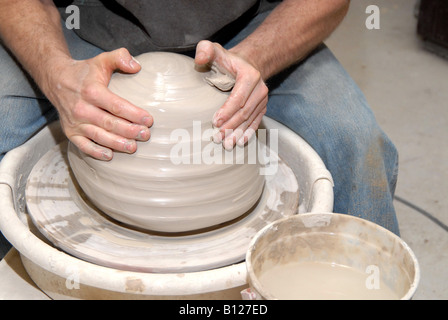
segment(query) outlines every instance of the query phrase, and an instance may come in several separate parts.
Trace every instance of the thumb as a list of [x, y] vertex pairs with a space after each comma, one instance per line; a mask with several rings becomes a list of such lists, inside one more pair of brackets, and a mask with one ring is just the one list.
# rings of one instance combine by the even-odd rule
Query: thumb
[[196, 48], [195, 63], [199, 65], [202, 65], [209, 64], [213, 63], [216, 57], [216, 52], [215, 47], [213, 43], [207, 40], [202, 40], [197, 44]]
[[118, 70], [122, 71], [126, 73], [136, 73], [140, 71], [141, 67], [140, 63], [130, 54], [128, 50], [124, 48], [120, 48], [109, 52], [105, 52], [101, 54], [103, 59], [104, 67], [111, 73]]
[[224, 63], [226, 59], [225, 49], [221, 45], [204, 40], [199, 42], [196, 48], [195, 64], [200, 65], [206, 65], [211, 68], [211, 74], [204, 79], [209, 83], [209, 84], [218, 88], [223, 91], [228, 91], [232, 89], [235, 83], [235, 77], [231, 70], [230, 70], [224, 66], [230, 64]]

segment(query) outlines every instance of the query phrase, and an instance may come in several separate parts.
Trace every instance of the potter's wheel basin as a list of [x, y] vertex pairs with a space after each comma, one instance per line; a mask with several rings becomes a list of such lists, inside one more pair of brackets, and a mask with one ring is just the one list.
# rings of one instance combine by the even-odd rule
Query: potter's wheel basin
[[[277, 155], [274, 151], [270, 150], [270, 165], [276, 165], [275, 174], [260, 177], [264, 181], [261, 197], [250, 210], [236, 219], [207, 228], [178, 233], [162, 233], [130, 226], [112, 219], [97, 208], [83, 193], [69, 167], [67, 156], [67, 140], [47, 152], [38, 162], [30, 173], [25, 191], [28, 211], [33, 223], [46, 238], [57, 247], [74, 256], [93, 263], [122, 270], [164, 273], [165, 272], [192, 272], [227, 266], [244, 260], [249, 242], [261, 228], [273, 221], [296, 213], [299, 199], [298, 184], [293, 172]], [[174, 217], [166, 222], [175, 225], [184, 224], [183, 220], [176, 221]], [[190, 218], [188, 210], [185, 215], [186, 220]]]
[[[47, 127], [25, 144], [7, 154], [0, 165], [0, 198], [2, 210], [0, 217], [0, 227], [4, 235], [20, 253], [25, 267], [31, 278], [46, 294], [55, 299], [138, 299], [241, 299], [240, 291], [247, 287], [247, 277], [245, 263], [241, 262], [227, 266], [199, 272], [171, 273], [159, 273], [124, 271], [97, 265], [74, 257], [50, 245], [34, 227], [27, 214], [24, 191], [27, 178], [33, 167], [46, 152], [65, 139], [59, 124], [55, 123]], [[331, 212], [333, 203], [332, 180], [322, 161], [312, 148], [301, 138], [284, 126], [266, 116], [261, 128], [278, 129], [279, 139], [278, 153], [293, 171], [299, 183], [300, 192], [299, 213], [308, 212]], [[81, 283], [77, 291], [67, 288], [66, 281], [73, 278], [74, 272]]]

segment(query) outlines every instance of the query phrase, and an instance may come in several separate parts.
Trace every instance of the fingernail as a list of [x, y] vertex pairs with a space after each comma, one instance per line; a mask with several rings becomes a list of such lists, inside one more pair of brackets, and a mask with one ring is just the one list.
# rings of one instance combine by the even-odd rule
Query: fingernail
[[152, 117], [146, 116], [142, 119], [144, 125], [148, 127], [152, 126], [153, 122], [153, 121]]
[[135, 142], [131, 140], [127, 140], [126, 142], [125, 140], [124, 146], [126, 151], [130, 152], [134, 152], [135, 150]]
[[133, 56], [129, 63], [132, 68], [133, 68], [137, 67], [138, 66], [136, 65], [141, 66], [140, 62], [136, 59]]
[[214, 120], [214, 126], [219, 128], [220, 127], [222, 126], [223, 122], [223, 120], [221, 119], [216, 119], [218, 120]]
[[213, 139], [214, 143], [218, 143], [217, 144], [221, 143], [223, 139], [222, 134], [221, 132], [218, 132], [213, 135]]
[[108, 149], [101, 151], [101, 155], [103, 160], [111, 160], [113, 155], [113, 154], [112, 150]]
[[138, 140], [147, 140], [149, 135], [149, 130], [147, 129], [141, 129], [137, 135], [135, 139]]
[[227, 138], [224, 142], [223, 145], [226, 150], [228, 150], [228, 151], [233, 149], [234, 145], [234, 140], [232, 136], [231, 138]]

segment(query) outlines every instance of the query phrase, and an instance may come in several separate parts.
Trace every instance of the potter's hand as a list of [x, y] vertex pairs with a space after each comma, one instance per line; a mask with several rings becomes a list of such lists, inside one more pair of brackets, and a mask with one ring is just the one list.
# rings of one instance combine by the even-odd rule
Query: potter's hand
[[53, 74], [48, 76], [49, 87], [53, 88], [46, 95], [58, 110], [62, 127], [67, 137], [83, 152], [101, 160], [111, 160], [114, 150], [129, 153], [135, 152], [137, 147], [136, 140], [145, 141], [149, 139], [150, 135], [149, 128], [153, 120], [148, 112], [134, 105], [109, 91], [107, 87], [113, 72], [117, 70], [127, 73], [136, 73], [142, 68], [125, 48], [103, 53], [91, 59], [77, 61], [73, 60], [56, 63]]
[[[223, 140], [223, 144], [226, 149], [231, 149], [235, 144], [242, 145], [249, 140], [252, 135], [258, 128], [263, 116], [266, 112], [266, 108], [268, 99], [268, 89], [263, 80], [259, 71], [251, 64], [240, 56], [225, 49], [221, 45], [204, 40], [198, 43], [196, 50], [195, 63], [199, 65], [209, 65], [219, 70], [221, 73], [229, 75], [236, 80], [230, 95], [224, 104], [215, 114], [213, 120], [213, 125], [219, 129], [220, 133], [215, 137], [215, 141]], [[218, 82], [217, 87], [221, 86]], [[214, 82], [212, 78], [210, 82]]]

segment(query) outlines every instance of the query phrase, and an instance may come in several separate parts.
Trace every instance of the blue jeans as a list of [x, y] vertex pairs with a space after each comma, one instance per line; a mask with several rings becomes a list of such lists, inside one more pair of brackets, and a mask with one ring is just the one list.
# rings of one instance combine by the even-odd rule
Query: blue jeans
[[[289, 127], [307, 141], [321, 157], [334, 179], [334, 212], [350, 214], [372, 221], [399, 235], [399, 230], [393, 203], [393, 199], [398, 171], [398, 157], [397, 150], [379, 126], [361, 91], [325, 45], [321, 45], [310, 54], [307, 59], [277, 75], [267, 82], [270, 92], [267, 115]], [[0, 106], [2, 124], [0, 128], [0, 160], [6, 152], [25, 142], [39, 129], [57, 116], [56, 111], [4, 49], [0, 46]], [[64, 27], [64, 31], [72, 56], [76, 59], [85, 59], [100, 54], [102, 50], [84, 41]], [[237, 35], [223, 46], [229, 49], [250, 34], [261, 22], [268, 13], [264, 13], [256, 18]]]
[[398, 155], [395, 147], [379, 126], [362, 93], [331, 53], [325, 46], [321, 46], [311, 56], [292, 71], [287, 71], [272, 80], [267, 115], [290, 128], [306, 140], [320, 156], [331, 173], [334, 181], [334, 212], [345, 213], [370, 220], [390, 230], [398, 235], [399, 231], [393, 201], [398, 172]]

